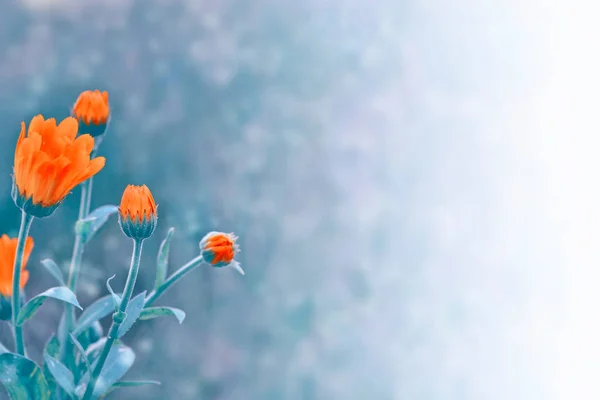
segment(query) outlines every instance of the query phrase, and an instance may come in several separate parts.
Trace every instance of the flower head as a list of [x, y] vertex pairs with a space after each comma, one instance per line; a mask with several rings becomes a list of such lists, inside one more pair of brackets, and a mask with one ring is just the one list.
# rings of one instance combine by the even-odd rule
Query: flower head
[[233, 233], [210, 232], [200, 241], [200, 248], [203, 259], [214, 267], [219, 268], [230, 266], [237, 270], [240, 274], [244, 275], [244, 272], [239, 263], [234, 258], [239, 251], [239, 246], [236, 244], [237, 238]]
[[88, 134], [77, 137], [78, 127], [78, 121], [71, 117], [66, 117], [57, 127], [56, 120], [52, 118], [45, 120], [42, 115], [37, 115], [31, 120], [27, 133], [25, 123], [21, 122], [21, 131], [16, 147], [14, 159], [13, 198], [17, 206], [29, 214], [38, 217], [42, 217], [50, 215], [74, 187], [98, 173], [105, 165], [104, 157], [89, 158], [94, 145], [94, 138]]
[[119, 219], [120, 225], [124, 233], [129, 237], [135, 239], [145, 239], [151, 236], [155, 229], [157, 222], [157, 206], [149, 189], [146, 185], [138, 186], [128, 185], [124, 191], [119, 209]]
[[96, 90], [93, 91], [89, 90], [81, 93], [74, 104], [72, 111], [72, 116], [76, 118], [79, 122], [85, 124], [81, 126], [81, 130], [89, 134], [95, 138], [104, 134], [110, 117], [110, 110], [108, 96], [108, 92]]
[[[10, 238], [5, 234], [0, 237], [0, 295], [7, 297], [11, 297], [13, 292], [12, 289], [13, 273], [15, 257], [17, 248], [17, 238]], [[28, 237], [25, 244], [25, 248], [23, 257], [22, 270], [20, 278], [20, 285], [22, 289], [28, 281], [29, 273], [25, 268], [34, 245], [34, 240], [30, 237]]]

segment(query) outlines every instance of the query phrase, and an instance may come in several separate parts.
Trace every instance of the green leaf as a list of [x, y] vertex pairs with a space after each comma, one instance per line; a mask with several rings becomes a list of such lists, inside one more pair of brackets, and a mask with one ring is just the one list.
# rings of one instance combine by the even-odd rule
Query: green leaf
[[26, 303], [20, 311], [17, 320], [17, 325], [21, 326], [27, 320], [33, 316], [36, 312], [48, 298], [53, 298], [73, 305], [81, 309], [81, 307], [78, 302], [75, 295], [71, 290], [64, 286], [56, 287], [49, 289], [33, 298]]
[[122, 324], [120, 325], [117, 336], [119, 338], [123, 336], [133, 325], [139, 317], [144, 307], [146, 291], [144, 291], [133, 298], [128, 304], [125, 312], [126, 316]]
[[66, 328], [66, 319], [67, 313], [63, 312], [61, 315], [55, 336], [59, 339], [59, 344], [65, 336], [64, 336]]
[[0, 354], [8, 353], [10, 352], [1, 342], [0, 345]]
[[71, 340], [74, 344], [78, 350], [80, 354], [80, 357], [83, 361], [86, 367], [86, 373], [90, 374], [92, 371], [90, 363], [86, 353], [82, 345], [81, 344], [73, 334], [69, 334]]
[[41, 261], [42, 264], [51, 275], [63, 286], [65, 286], [65, 284], [64, 277], [62, 272], [58, 266], [53, 260], [48, 258]]
[[94, 365], [95, 362], [101, 353], [105, 343], [107, 339], [108, 338], [104, 337], [92, 344], [85, 350], [85, 354], [89, 361], [90, 365]]
[[0, 321], [11, 321], [12, 317], [12, 311], [11, 298], [4, 297], [4, 296], [0, 294]]
[[176, 308], [166, 307], [149, 307], [144, 309], [141, 314], [139, 318], [141, 320], [148, 320], [164, 316], [173, 316], [177, 319], [180, 324], [184, 321], [186, 315], [184, 311]]
[[51, 392], [40, 368], [32, 361], [22, 356], [11, 353], [5, 353], [0, 355], [0, 381], [4, 386], [11, 400], [50, 400]]
[[95, 322], [100, 320], [110, 314], [114, 311], [114, 305], [112, 295], [107, 295], [94, 302], [83, 311], [76, 324], [75, 328], [72, 333], [76, 336], [81, 334]]
[[93, 210], [87, 217], [77, 221], [75, 229], [76, 234], [80, 236], [83, 244], [88, 243], [97, 232], [107, 221], [110, 216], [118, 211], [118, 207], [114, 205], [105, 205]]
[[[60, 343], [56, 336], [52, 335], [46, 343], [44, 349], [44, 355], [47, 354], [53, 357], [58, 357], [60, 352]], [[43, 367], [43, 372], [51, 391], [54, 392], [56, 387], [56, 382], [46, 363]]]
[[138, 381], [124, 381], [118, 382], [112, 385], [109, 390], [105, 393], [103, 397], [107, 395], [118, 388], [135, 387], [147, 385], [160, 385], [162, 384], [158, 381], [148, 380], [142, 380]]
[[45, 353], [44, 356], [45, 364], [57, 383], [70, 395], [73, 395], [75, 386], [74, 385], [74, 377], [71, 371], [64, 365], [56, 359]]
[[162, 242], [160, 246], [157, 258], [157, 267], [155, 285], [154, 284], [155, 289], [159, 288], [165, 281], [166, 279], [168, 267], [168, 259], [171, 239], [174, 232], [174, 228], [172, 226], [169, 230], [165, 238]]
[[57, 357], [60, 351], [60, 343], [56, 336], [52, 335], [46, 343], [44, 348], [44, 352], [49, 354], [49, 355], [53, 357]]
[[77, 338], [81, 345], [85, 348], [91, 344], [97, 341], [104, 336], [103, 329], [99, 321], [94, 321], [92, 325], [85, 329], [81, 334], [77, 335]]
[[[93, 394], [94, 396], [98, 396], [104, 393], [111, 388], [111, 386], [120, 380], [130, 368], [133, 364], [135, 360], [135, 354], [132, 349], [122, 344], [116, 344], [111, 348], [101, 372], [98, 378]], [[85, 374], [76, 390], [76, 395], [81, 396], [85, 392], [86, 386], [89, 380], [89, 374]]]
[[110, 281], [117, 275], [114, 275], [107, 279], [106, 285], [108, 290], [112, 297], [113, 301], [113, 308], [115, 312], [119, 307], [121, 300], [120, 296], [115, 293], [112, 288], [110, 284]]

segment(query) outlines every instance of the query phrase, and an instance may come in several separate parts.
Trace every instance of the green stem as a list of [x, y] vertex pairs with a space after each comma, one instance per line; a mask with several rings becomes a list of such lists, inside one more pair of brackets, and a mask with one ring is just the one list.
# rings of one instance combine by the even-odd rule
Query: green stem
[[113, 321], [110, 328], [109, 333], [101, 354], [91, 376], [84, 395], [83, 400], [89, 400], [93, 394], [96, 383], [111, 349], [118, 336], [118, 331], [121, 324], [125, 318], [127, 306], [132, 296], [138, 273], [143, 244], [143, 240], [134, 240], [133, 252], [129, 272], [118, 311], [113, 314]]
[[167, 279], [164, 283], [149, 294], [146, 298], [145, 303], [145, 307], [149, 307], [168, 289], [175, 283], [181, 279], [185, 275], [197, 266], [201, 265], [204, 261], [201, 255], [199, 255], [181, 267]]
[[17, 246], [13, 268], [12, 297], [12, 323], [14, 331], [15, 347], [16, 354], [25, 355], [24, 343], [22, 333], [22, 327], [17, 325], [17, 320], [20, 309], [20, 282], [23, 259], [27, 237], [34, 217], [22, 211], [22, 215], [18, 238]]
[[[65, 303], [64, 310], [65, 325], [61, 332], [59, 339], [61, 345], [60, 358], [67, 366], [71, 366], [73, 357], [73, 347], [69, 344], [68, 335], [74, 328], [75, 322], [75, 311], [73, 306], [69, 303]], [[84, 250], [84, 246], [81, 235], [76, 235], [71, 259], [67, 284], [69, 288], [74, 292], [76, 291], [77, 281]], [[80, 220], [87, 217], [90, 211], [92, 187], [92, 177], [80, 185], [81, 191], [81, 195], [78, 219]]]
[[[69, 271], [68, 280], [68, 286], [72, 291], [76, 291], [77, 280], [84, 248], [81, 235], [76, 235]], [[80, 220], [86, 218], [90, 211], [93, 178], [91, 177], [80, 185], [81, 189], [81, 195], [78, 219]]]

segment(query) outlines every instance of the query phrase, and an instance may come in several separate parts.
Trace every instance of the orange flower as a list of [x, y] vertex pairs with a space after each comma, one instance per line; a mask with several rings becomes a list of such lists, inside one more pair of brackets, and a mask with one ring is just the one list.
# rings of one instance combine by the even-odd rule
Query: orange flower
[[[0, 238], [0, 295], [7, 297], [12, 297], [12, 285], [14, 264], [17, 246], [17, 238], [10, 238], [4, 233]], [[20, 287], [23, 288], [28, 281], [29, 273], [25, 268], [34, 245], [33, 238], [28, 237], [25, 244], [20, 282]]]
[[37, 115], [31, 121], [26, 135], [26, 125], [22, 121], [20, 135], [16, 146], [14, 162], [14, 174], [13, 197], [18, 206], [26, 212], [35, 216], [42, 217], [51, 214], [54, 210], [73, 188], [99, 172], [105, 166], [105, 158], [100, 156], [90, 160], [90, 154], [94, 146], [94, 139], [89, 135], [82, 135], [77, 138], [78, 126], [77, 120], [71, 117], [67, 117], [57, 126], [54, 118], [46, 119], [41, 115]]
[[110, 115], [110, 110], [108, 96], [108, 92], [96, 90], [93, 91], [89, 90], [81, 93], [73, 106], [72, 115], [80, 121], [85, 123], [87, 125], [93, 124], [98, 125], [106, 124]]
[[233, 233], [210, 232], [204, 237], [200, 243], [201, 252], [203, 259], [214, 267], [221, 268], [221, 267], [232, 266], [244, 276], [244, 272], [238, 262], [234, 260], [235, 255], [239, 252], [239, 246], [236, 244], [237, 238]]
[[122, 230], [129, 237], [136, 239], [145, 239], [151, 236], [156, 226], [157, 220], [157, 206], [149, 189], [146, 185], [138, 186], [128, 185], [124, 191], [119, 209], [119, 219]]

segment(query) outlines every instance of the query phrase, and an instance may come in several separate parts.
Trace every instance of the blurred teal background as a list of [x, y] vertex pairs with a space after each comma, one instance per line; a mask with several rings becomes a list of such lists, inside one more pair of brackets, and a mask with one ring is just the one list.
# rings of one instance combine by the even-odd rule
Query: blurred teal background
[[[595, 35], [588, 12], [564, 2], [394, 0], [254, 0], [26, 0], [0, 3], [0, 124], [0, 231], [17, 234], [19, 215], [9, 196], [12, 159], [20, 122], [37, 114], [63, 119], [82, 89], [109, 90], [113, 122], [100, 150], [108, 164], [94, 181], [93, 207], [118, 202], [126, 184], [148, 184], [159, 204], [159, 229], [146, 246], [136, 292], [153, 286], [156, 251], [169, 226], [177, 228], [171, 250], [171, 271], [196, 255], [200, 238], [212, 229], [239, 234], [245, 278], [230, 269], [198, 268], [159, 302], [188, 312], [183, 326], [170, 319], [141, 322], [124, 338], [138, 355], [128, 378], [161, 380], [163, 386], [125, 389], [111, 396], [116, 399], [291, 400], [480, 400], [597, 399], [595, 379], [600, 374], [595, 279], [597, 208], [595, 141], [585, 134], [594, 131], [598, 59], [589, 57], [584, 42]], [[86, 250], [79, 299], [85, 305], [106, 292], [104, 281], [115, 273], [114, 288], [124, 285], [131, 247], [113, 219]], [[37, 243], [30, 263], [29, 295], [53, 285], [38, 261], [49, 256], [65, 266], [71, 253], [79, 193], [77, 189], [51, 218], [34, 222], [32, 233]], [[31, 354], [39, 360], [43, 343], [57, 327], [61, 307], [51, 303], [24, 329]], [[9, 339], [9, 328], [1, 325], [0, 338]]]

